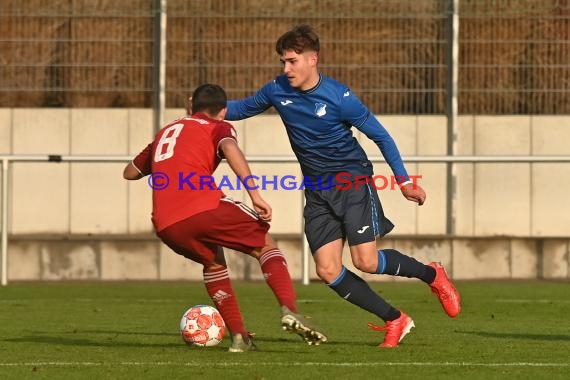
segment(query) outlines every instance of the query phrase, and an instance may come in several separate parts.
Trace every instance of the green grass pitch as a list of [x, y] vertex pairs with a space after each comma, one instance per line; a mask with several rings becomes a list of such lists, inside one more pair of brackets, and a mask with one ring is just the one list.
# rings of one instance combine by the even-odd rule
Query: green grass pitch
[[418, 282], [374, 283], [372, 288], [414, 318], [416, 326], [397, 349], [377, 349], [383, 335], [367, 328], [366, 323], [375, 320], [371, 315], [344, 301], [322, 284], [296, 285], [301, 311], [314, 317], [328, 334], [329, 342], [320, 346], [307, 346], [298, 336], [284, 333], [279, 326], [279, 307], [265, 283], [234, 283], [248, 330], [257, 333], [256, 342], [261, 351], [235, 354], [227, 352], [229, 337], [216, 347], [192, 349], [183, 343], [177, 330], [181, 315], [189, 306], [202, 303], [211, 304], [202, 283], [150, 283], [128, 282], [106, 283], [63, 282], [45, 283], [14, 283], [0, 289], [0, 379], [280, 379], [534, 379], [570, 379], [570, 284], [566, 282], [461, 282], [457, 284], [462, 296], [462, 312], [457, 319], [448, 319], [427, 286]]

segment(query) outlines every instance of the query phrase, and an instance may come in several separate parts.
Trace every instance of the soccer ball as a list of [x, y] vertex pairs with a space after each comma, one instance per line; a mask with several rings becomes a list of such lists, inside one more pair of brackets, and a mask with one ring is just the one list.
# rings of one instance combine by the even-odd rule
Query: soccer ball
[[206, 305], [195, 305], [189, 309], [184, 313], [180, 322], [180, 331], [182, 339], [188, 344], [192, 346], [215, 346], [221, 342], [225, 333], [225, 324], [221, 315], [216, 308]]

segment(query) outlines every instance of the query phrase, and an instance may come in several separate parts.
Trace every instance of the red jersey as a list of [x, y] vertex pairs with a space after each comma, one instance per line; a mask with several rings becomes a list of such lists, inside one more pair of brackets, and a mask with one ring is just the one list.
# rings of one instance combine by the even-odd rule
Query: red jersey
[[223, 153], [219, 149], [219, 145], [222, 140], [229, 138], [236, 140], [236, 134], [234, 129], [229, 123], [212, 119], [201, 113], [179, 119], [167, 125], [159, 131], [153, 142], [134, 158], [133, 165], [144, 175], [153, 174], [149, 178], [149, 184], [153, 189], [153, 203], [152, 220], [157, 232], [177, 222], [204, 211], [217, 208], [221, 199], [225, 195], [217, 188], [212, 175], [223, 157]]

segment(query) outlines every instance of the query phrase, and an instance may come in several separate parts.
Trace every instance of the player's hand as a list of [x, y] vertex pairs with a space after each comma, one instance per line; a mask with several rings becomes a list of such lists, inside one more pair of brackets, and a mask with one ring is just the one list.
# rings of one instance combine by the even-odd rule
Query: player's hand
[[264, 200], [260, 198], [258, 199], [252, 200], [254, 209], [258, 214], [261, 220], [262, 220], [266, 222], [270, 222], [272, 218], [272, 209], [270, 205]]
[[402, 194], [407, 200], [415, 202], [420, 206], [424, 204], [426, 198], [426, 194], [424, 190], [418, 185], [414, 183], [409, 183], [401, 187]]

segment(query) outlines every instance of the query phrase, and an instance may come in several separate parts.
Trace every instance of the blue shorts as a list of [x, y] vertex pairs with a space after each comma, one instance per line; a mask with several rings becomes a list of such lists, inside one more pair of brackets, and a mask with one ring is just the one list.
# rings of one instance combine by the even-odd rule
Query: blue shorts
[[373, 241], [378, 237], [382, 237], [389, 233], [394, 227], [391, 221], [384, 216], [383, 210], [376, 190], [367, 183], [345, 189], [334, 186], [326, 190], [315, 190], [305, 189], [306, 204], [304, 210], [305, 232], [310, 248], [313, 253], [322, 246], [338, 239], [346, 239], [351, 246]]

